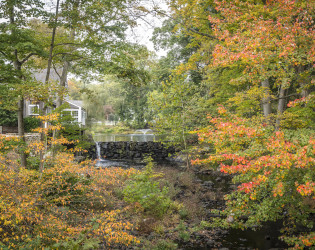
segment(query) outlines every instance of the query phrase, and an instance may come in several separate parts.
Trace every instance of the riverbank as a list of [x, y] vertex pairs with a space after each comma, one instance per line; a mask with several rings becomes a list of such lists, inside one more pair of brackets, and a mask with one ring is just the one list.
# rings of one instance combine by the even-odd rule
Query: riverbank
[[133, 209], [131, 222], [139, 227], [132, 233], [140, 239], [141, 243], [130, 249], [189, 249], [193, 250], [202, 249], [287, 249], [286, 245], [277, 238], [280, 236], [280, 226], [273, 223], [265, 226], [261, 229], [244, 231], [240, 230], [227, 230], [211, 226], [211, 219], [218, 216], [210, 210], [217, 209], [221, 210], [225, 208], [224, 195], [236, 188], [231, 182], [231, 177], [220, 172], [216, 171], [201, 171], [197, 168], [188, 170], [181, 166], [174, 164], [159, 164], [153, 169], [159, 177], [158, 180], [161, 188], [168, 187], [168, 195], [177, 207], [161, 217], [150, 215], [149, 211]]

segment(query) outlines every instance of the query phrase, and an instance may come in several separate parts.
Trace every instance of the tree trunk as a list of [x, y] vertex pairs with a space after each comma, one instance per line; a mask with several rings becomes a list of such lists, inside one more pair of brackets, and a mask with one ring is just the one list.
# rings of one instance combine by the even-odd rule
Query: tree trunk
[[46, 77], [45, 80], [45, 84], [47, 84], [49, 80], [51, 67], [52, 63], [53, 53], [55, 39], [57, 26], [58, 15], [59, 5], [59, 1], [61, 0], [57, 0], [56, 7], [55, 17], [54, 21], [54, 25], [52, 31], [52, 35], [50, 47], [49, 54], [48, 62], [47, 67]]
[[282, 86], [281, 86], [279, 95], [279, 99], [277, 111], [276, 128], [276, 130], [279, 130], [280, 126], [280, 123], [282, 115], [284, 110], [285, 102], [286, 99], [284, 98], [286, 90], [287, 89]]
[[26, 155], [24, 151], [25, 140], [24, 131], [24, 122], [23, 118], [24, 104], [24, 98], [22, 97], [18, 102], [18, 134], [21, 139], [23, 143], [22, 151], [20, 152], [21, 164], [24, 167], [26, 167], [27, 163], [27, 159]]
[[267, 79], [262, 82], [262, 87], [264, 90], [264, 96], [262, 100], [262, 104], [264, 116], [267, 118], [271, 113], [271, 105], [270, 88], [269, 79]]
[[[18, 102], [18, 112], [17, 110], [18, 116], [18, 134], [20, 138], [24, 144], [21, 151], [20, 150], [21, 165], [25, 168], [27, 163], [26, 159], [27, 159], [24, 149], [25, 143], [25, 138], [24, 133], [25, 135], [24, 124], [24, 98], [20, 96], [20, 100]], [[14, 68], [20, 73], [20, 77], [22, 80], [22, 74], [21, 70], [22, 64], [19, 60], [18, 57], [18, 51], [16, 50], [15, 49], [14, 54], [15, 59], [13, 61]], [[9, 9], [9, 14], [10, 24], [13, 26], [15, 23], [15, 21], [14, 4], [12, 4]], [[12, 28], [10, 33], [14, 34], [15, 30]]]
[[[69, 59], [68, 61], [66, 57], [63, 66], [62, 74], [60, 80], [60, 86], [62, 87], [66, 87], [67, 77], [68, 72], [70, 67], [70, 64]], [[56, 106], [57, 108], [61, 106], [62, 102], [62, 100], [64, 96], [58, 96]], [[72, 27], [70, 34], [70, 39], [74, 41], [75, 35], [75, 31]]]
[[[70, 66], [70, 63], [66, 60], [64, 63], [62, 73], [60, 80], [60, 86], [62, 87], [66, 87], [67, 76], [68, 70]], [[56, 104], [56, 108], [60, 107], [62, 103], [63, 96], [58, 96], [57, 99]]]
[[[57, 0], [56, 7], [56, 9], [54, 21], [54, 25], [52, 30], [52, 34], [50, 47], [48, 60], [47, 64], [47, 68], [45, 80], [45, 84], [48, 84], [50, 76], [51, 66], [52, 64], [53, 52], [55, 40], [57, 25], [58, 16], [59, 6], [59, 1], [61, 0]], [[42, 150], [40, 153], [40, 171], [42, 171], [44, 167], [44, 153]], [[39, 105], [40, 111], [42, 115], [45, 115], [46, 114], [46, 110], [45, 105], [43, 101], [41, 101]], [[40, 138], [43, 145], [45, 144], [45, 135], [43, 131]], [[40, 127], [44, 129], [45, 125], [45, 124], [42, 120], [40, 123]]]
[[[302, 98], [304, 98], [308, 96], [309, 94], [309, 90], [304, 86], [306, 86], [308, 81], [310, 82], [311, 81], [311, 77], [306, 78], [308, 79], [302, 79], [301, 83], [300, 81], [300, 86], [302, 89], [301, 94], [300, 94]], [[300, 67], [299, 65], [297, 71], [299, 75], [304, 72], [304, 68], [301, 64]]]

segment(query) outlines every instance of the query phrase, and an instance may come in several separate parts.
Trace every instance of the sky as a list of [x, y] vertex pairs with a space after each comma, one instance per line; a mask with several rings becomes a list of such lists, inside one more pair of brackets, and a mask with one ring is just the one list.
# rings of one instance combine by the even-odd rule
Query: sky
[[[161, 49], [156, 51], [153, 44], [150, 40], [155, 27], [161, 27], [163, 21], [163, 17], [152, 14], [144, 15], [142, 18], [136, 20], [139, 26], [133, 28], [129, 28], [127, 32], [127, 39], [131, 42], [140, 43], [138, 44], [144, 45], [151, 51], [155, 51], [158, 57], [165, 56], [167, 52]], [[140, 0], [136, 2], [149, 10], [156, 8], [160, 8], [159, 9], [167, 12], [168, 10], [166, 0]], [[46, 0], [46, 6], [50, 11], [54, 13], [55, 11], [56, 0]]]
[[[127, 34], [128, 38], [131, 42], [135, 42], [146, 46], [150, 51], [154, 51], [157, 55], [158, 57], [165, 56], [167, 52], [168, 51], [162, 50], [164, 49], [156, 50], [155, 49], [153, 44], [150, 40], [155, 27], [162, 27], [162, 23], [165, 18], [153, 14], [149, 14], [137, 20], [138, 26], [128, 30]], [[150, 9], [154, 9], [152, 8], [157, 7], [162, 10], [167, 12], [168, 10], [167, 3], [166, 5], [166, 0], [142, 0], [141, 2], [145, 8]]]

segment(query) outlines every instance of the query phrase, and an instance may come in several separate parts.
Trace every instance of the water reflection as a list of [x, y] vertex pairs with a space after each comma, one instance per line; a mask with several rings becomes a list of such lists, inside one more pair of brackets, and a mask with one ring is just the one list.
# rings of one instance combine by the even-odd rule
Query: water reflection
[[147, 134], [95, 134], [93, 137], [94, 141], [101, 142], [112, 142], [125, 141], [144, 142], [154, 141], [157, 139], [155, 135], [153, 134], [149, 134], [145, 133]]

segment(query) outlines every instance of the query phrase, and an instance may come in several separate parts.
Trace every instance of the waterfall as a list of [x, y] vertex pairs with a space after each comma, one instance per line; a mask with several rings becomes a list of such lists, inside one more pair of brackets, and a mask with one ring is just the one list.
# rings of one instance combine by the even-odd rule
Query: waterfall
[[101, 158], [101, 142], [95, 142], [96, 144], [96, 158], [100, 161], [104, 160]]
[[[135, 131], [138, 132], [142, 132], [145, 136], [149, 131], [152, 132], [154, 132], [150, 129], [139, 129]], [[151, 134], [152, 134], [153, 133], [151, 133]]]
[[96, 152], [97, 162], [95, 166], [98, 167], [115, 167], [113, 166], [120, 167], [127, 167], [127, 165], [123, 162], [117, 161], [113, 161], [105, 159], [104, 160], [101, 156], [101, 142], [95, 142], [96, 146]]

